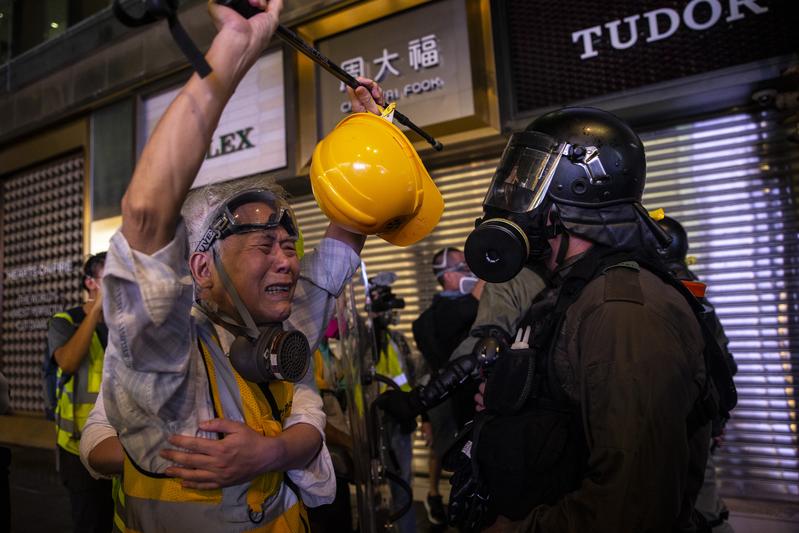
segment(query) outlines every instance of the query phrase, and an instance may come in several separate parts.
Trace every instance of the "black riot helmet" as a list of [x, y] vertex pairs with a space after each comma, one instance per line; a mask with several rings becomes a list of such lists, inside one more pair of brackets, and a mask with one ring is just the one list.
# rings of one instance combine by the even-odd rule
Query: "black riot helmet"
[[688, 250], [688, 240], [687, 233], [681, 224], [673, 218], [666, 216], [657, 222], [660, 227], [671, 239], [671, 243], [664, 247], [658, 248], [658, 252], [663, 260], [665, 264], [678, 263], [685, 263]]
[[[658, 234], [662, 234], [640, 204], [645, 182], [645, 157], [643, 144], [637, 134], [623, 121], [609, 112], [593, 108], [571, 107], [545, 114], [532, 122], [524, 131], [511, 135], [483, 203], [485, 214], [467, 240], [465, 251], [467, 262], [474, 273], [487, 281], [500, 282], [514, 277], [528, 260], [542, 258], [549, 250], [547, 241], [559, 233], [578, 235], [596, 243], [620, 249], [641, 246], [643, 225]], [[569, 246], [566, 242], [559, 252], [558, 263]], [[547, 217], [554, 219], [554, 223], [547, 226]]]

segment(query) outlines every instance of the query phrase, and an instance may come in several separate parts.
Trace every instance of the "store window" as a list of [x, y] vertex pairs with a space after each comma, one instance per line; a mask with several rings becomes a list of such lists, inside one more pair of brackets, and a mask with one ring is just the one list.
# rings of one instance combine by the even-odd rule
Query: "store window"
[[63, 33], [70, 27], [109, 6], [108, 0], [0, 0], [0, 64], [6, 63], [11, 59]]

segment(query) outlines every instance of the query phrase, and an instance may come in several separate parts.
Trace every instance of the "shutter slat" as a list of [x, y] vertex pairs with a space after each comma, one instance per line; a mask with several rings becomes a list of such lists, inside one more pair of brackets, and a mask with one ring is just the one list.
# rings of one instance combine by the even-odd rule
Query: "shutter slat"
[[725, 429], [724, 446], [716, 452], [717, 477], [723, 494], [739, 497], [794, 498], [799, 494], [799, 459], [796, 416], [797, 380], [799, 376], [799, 353], [791, 347], [799, 345], [798, 313], [799, 279], [799, 221], [792, 200], [793, 181], [799, 176], [799, 148], [785, 141], [788, 126], [783, 124], [783, 115], [770, 111], [735, 113], [642, 134], [647, 150], [647, 184], [644, 199], [649, 208], [661, 207], [683, 224], [689, 235], [689, 255], [695, 256], [698, 264], [692, 268], [708, 286], [708, 294], [730, 340], [730, 348], [740, 368], [735, 378], [740, 401]]

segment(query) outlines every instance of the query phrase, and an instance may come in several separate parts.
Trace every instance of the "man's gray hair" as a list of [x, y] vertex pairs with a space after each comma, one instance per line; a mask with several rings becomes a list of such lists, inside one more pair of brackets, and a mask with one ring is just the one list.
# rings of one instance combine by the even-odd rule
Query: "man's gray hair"
[[207, 230], [211, 217], [220, 206], [237, 194], [252, 189], [266, 189], [283, 199], [287, 197], [284, 189], [275, 183], [275, 179], [261, 175], [255, 176], [213, 184], [191, 190], [184, 203], [181, 212], [187, 229], [190, 251], [194, 251]]

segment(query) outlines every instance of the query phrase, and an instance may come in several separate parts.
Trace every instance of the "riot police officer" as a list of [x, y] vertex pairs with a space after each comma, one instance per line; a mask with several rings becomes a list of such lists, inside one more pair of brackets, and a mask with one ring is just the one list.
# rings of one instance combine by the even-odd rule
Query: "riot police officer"
[[[484, 200], [484, 215], [465, 244], [466, 259], [474, 274], [493, 283], [511, 279], [532, 258], [540, 258], [551, 272], [551, 288], [537, 295], [514, 337], [495, 332], [478, 347], [476, 359], [488, 370], [469, 442], [453, 454], [453, 511], [466, 529], [515, 527], [525, 531], [690, 531], [695, 528], [693, 508], [707, 454], [710, 413], [734, 404], [734, 388], [728, 374], [721, 377], [720, 391], [706, 375], [718, 371], [719, 351], [706, 343], [706, 332], [698, 317], [702, 307], [665, 269], [652, 251], [669, 241], [640, 204], [646, 172], [643, 143], [629, 126], [610, 113], [590, 108], [565, 108], [538, 118], [523, 132], [512, 135]], [[408, 404], [427, 398], [423, 391], [410, 393]]]

